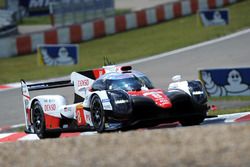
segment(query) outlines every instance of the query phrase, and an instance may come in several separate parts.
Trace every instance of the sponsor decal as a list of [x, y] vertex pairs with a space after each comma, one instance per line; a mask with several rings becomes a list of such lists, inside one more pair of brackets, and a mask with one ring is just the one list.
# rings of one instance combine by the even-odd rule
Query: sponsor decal
[[78, 87], [85, 87], [89, 86], [89, 80], [87, 79], [83, 79], [85, 80], [79, 80], [77, 81]]
[[107, 103], [111, 101], [108, 99], [102, 99], [102, 103]]
[[81, 124], [82, 122], [81, 113], [80, 112], [82, 111], [78, 110], [76, 111], [77, 113], [77, 118], [78, 124]]
[[172, 105], [169, 100], [168, 98], [162, 91], [158, 90], [153, 90], [155, 91], [151, 91], [143, 93], [143, 96], [146, 96], [150, 98], [155, 101], [155, 103], [159, 106], [163, 108], [167, 108], [172, 106]]
[[66, 45], [64, 44], [48, 45], [44, 44], [45, 45], [39, 45], [37, 55], [38, 53], [38, 64], [41, 65], [55, 66], [60, 65], [73, 65], [78, 63], [78, 45], [74, 45], [70, 44]]
[[89, 111], [85, 110], [82, 112], [84, 112], [84, 116], [87, 124], [90, 124], [88, 125], [93, 126], [93, 124], [91, 118], [91, 113]]
[[207, 92], [210, 96], [249, 96], [250, 94], [250, 68], [238, 68], [232, 69], [228, 68], [230, 69], [207, 69], [201, 70], [199, 71], [200, 77], [204, 84]]
[[200, 17], [202, 22], [204, 26], [220, 26], [229, 24], [229, 16], [228, 12], [229, 13], [227, 9], [218, 9], [214, 10], [203, 10], [199, 12]]
[[45, 104], [44, 106], [44, 110], [47, 111], [55, 111], [56, 109], [56, 104]]
[[80, 126], [86, 125], [86, 122], [83, 111], [83, 105], [80, 104], [76, 106], [76, 119], [79, 127]]

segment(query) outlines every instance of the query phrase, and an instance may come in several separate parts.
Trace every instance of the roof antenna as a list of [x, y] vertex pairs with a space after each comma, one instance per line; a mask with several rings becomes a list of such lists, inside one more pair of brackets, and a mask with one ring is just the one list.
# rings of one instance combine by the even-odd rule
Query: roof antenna
[[110, 61], [107, 56], [104, 56], [104, 66], [114, 65], [115, 63]]

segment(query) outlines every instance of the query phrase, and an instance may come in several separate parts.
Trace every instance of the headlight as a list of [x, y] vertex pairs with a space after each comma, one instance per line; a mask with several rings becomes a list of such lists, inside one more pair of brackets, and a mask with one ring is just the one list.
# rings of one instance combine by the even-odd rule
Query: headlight
[[205, 90], [204, 87], [200, 81], [190, 81], [192, 82], [188, 82], [189, 89], [194, 101], [195, 101], [201, 104], [205, 103], [207, 100], [207, 95]]
[[129, 96], [125, 91], [121, 90], [111, 90], [113, 91], [109, 91], [108, 94], [110, 101], [112, 105], [113, 109], [114, 112], [120, 114], [130, 114], [132, 111], [132, 107], [131, 100]]

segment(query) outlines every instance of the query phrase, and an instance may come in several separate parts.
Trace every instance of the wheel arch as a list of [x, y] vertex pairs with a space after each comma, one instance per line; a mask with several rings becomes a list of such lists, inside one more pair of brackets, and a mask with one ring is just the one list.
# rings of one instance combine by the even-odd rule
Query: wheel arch
[[33, 115], [32, 117], [33, 113], [33, 107], [35, 103], [35, 102], [39, 102], [40, 105], [40, 101], [36, 98], [35, 98], [31, 100], [30, 105], [30, 115], [29, 115], [31, 123], [33, 124]]

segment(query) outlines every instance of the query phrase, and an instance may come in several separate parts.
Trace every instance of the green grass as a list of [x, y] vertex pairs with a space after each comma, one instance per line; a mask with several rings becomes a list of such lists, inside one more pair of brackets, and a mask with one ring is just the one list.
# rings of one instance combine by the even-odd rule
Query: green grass
[[211, 111], [208, 112], [208, 115], [217, 115], [230, 114], [244, 112], [250, 112], [250, 106], [246, 106], [244, 107], [235, 108], [229, 109], [223, 109], [219, 110]]
[[221, 101], [229, 101], [227, 102], [234, 101], [250, 101], [250, 96], [224, 96], [220, 97], [210, 97], [209, 100], [210, 102]]
[[[250, 110], [250, 105], [246, 105], [246, 106], [231, 108], [222, 109], [218, 109], [214, 111], [209, 111], [208, 115], [216, 115], [229, 114], [243, 112], [249, 112]], [[231, 103], [229, 102], [236, 101], [250, 101], [250, 96], [225, 96], [223, 97], [210, 97], [209, 100], [209, 104], [213, 104], [213, 102], [219, 102], [221, 101]]]
[[35, 54], [10, 58], [0, 59], [0, 69], [1, 73], [0, 78], [0, 84], [14, 82], [18, 82], [22, 78], [26, 80], [35, 80], [68, 75], [73, 71], [82, 70], [102, 66], [103, 64], [103, 57], [106, 56], [114, 62], [118, 63], [145, 57], [164, 52], [173, 50], [225, 35], [248, 27], [250, 26], [250, 0], [246, 0], [229, 7], [231, 22], [229, 26], [223, 26], [209, 27], [205, 28], [197, 24], [197, 16], [195, 15], [182, 18], [156, 25], [140, 29], [130, 31], [116, 35], [83, 43], [80, 44], [80, 60], [79, 64], [74, 66], [54, 67], [38, 66], [36, 60]]
[[0, 0], [0, 8], [6, 7], [5, 6], [5, 0]]

